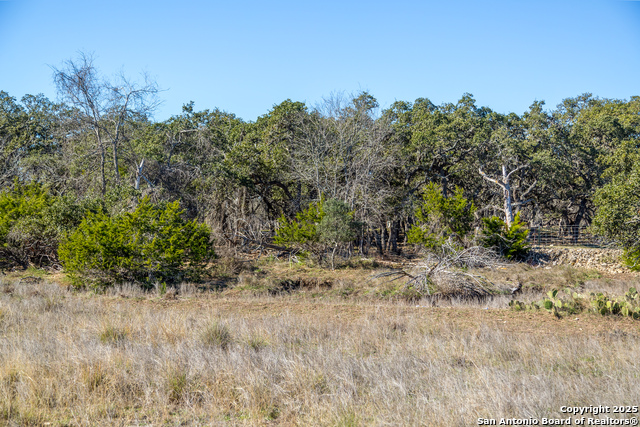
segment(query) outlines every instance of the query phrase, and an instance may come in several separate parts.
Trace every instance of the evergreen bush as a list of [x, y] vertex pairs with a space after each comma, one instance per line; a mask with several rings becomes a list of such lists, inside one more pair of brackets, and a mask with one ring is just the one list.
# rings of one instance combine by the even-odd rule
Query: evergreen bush
[[332, 269], [335, 267], [334, 262], [336, 250], [341, 246], [349, 243], [356, 237], [359, 224], [353, 218], [354, 214], [349, 208], [348, 204], [342, 201], [335, 199], [328, 199], [323, 208], [324, 215], [316, 227], [316, 230], [319, 235], [320, 241], [325, 243], [332, 248], [331, 257], [331, 265]]
[[178, 202], [155, 205], [145, 196], [133, 212], [108, 217], [105, 213], [89, 213], [74, 232], [60, 245], [59, 254], [61, 262], [76, 286], [107, 286], [118, 283], [137, 283], [150, 287], [157, 283], [175, 283], [199, 280], [205, 271], [207, 263], [215, 256], [210, 240], [210, 232], [204, 224], [184, 220]]
[[283, 216], [279, 221], [279, 226], [274, 239], [275, 243], [300, 250], [304, 254], [311, 252], [322, 261], [324, 255], [327, 250], [331, 249], [331, 266], [334, 267], [334, 259], [336, 251], [340, 246], [353, 240], [357, 235], [358, 224], [353, 217], [353, 213], [345, 202], [336, 199], [322, 200], [316, 202], [312, 202], [307, 209], [297, 214], [295, 219], [290, 221]]
[[324, 245], [320, 242], [320, 236], [316, 227], [322, 220], [325, 214], [323, 208], [325, 199], [321, 199], [317, 202], [311, 202], [306, 210], [297, 213], [294, 220], [288, 220], [283, 216], [279, 218], [279, 225], [274, 238], [274, 243], [290, 248], [294, 248], [300, 250], [303, 255], [311, 252], [319, 256], [324, 249]]
[[524, 223], [521, 222], [519, 212], [515, 217], [510, 228], [505, 221], [498, 217], [483, 218], [484, 228], [482, 232], [481, 243], [485, 247], [494, 249], [498, 254], [509, 259], [521, 259], [528, 253], [529, 248], [526, 240], [529, 232]]
[[324, 212], [323, 208], [324, 202], [322, 198], [320, 201], [310, 203], [308, 208], [303, 211], [296, 214], [295, 220], [288, 221], [283, 215], [279, 220], [279, 224], [274, 241], [277, 244], [288, 245], [314, 243], [319, 241], [319, 236], [316, 229], [316, 225], [321, 221], [324, 216]]
[[54, 196], [42, 185], [36, 182], [22, 184], [15, 182], [13, 189], [0, 193], [0, 261], [5, 264], [12, 265], [19, 265], [25, 268], [30, 264], [40, 267], [48, 266], [57, 262], [57, 255], [58, 245], [63, 236], [77, 227], [87, 211], [99, 212], [102, 208], [99, 202], [92, 200], [77, 201], [69, 196]]
[[422, 204], [415, 211], [416, 222], [408, 232], [408, 243], [419, 244], [431, 249], [439, 249], [449, 238], [453, 238], [459, 246], [464, 246], [464, 238], [471, 232], [476, 209], [475, 205], [464, 197], [462, 188], [456, 187], [455, 192], [449, 197], [444, 197], [438, 186], [433, 183], [429, 183], [424, 191]]
[[34, 183], [23, 185], [15, 182], [13, 189], [0, 193], [0, 259], [6, 264], [18, 264], [25, 268], [29, 265], [31, 248], [30, 242], [22, 237], [19, 229], [27, 223], [33, 221], [36, 217], [40, 217], [51, 201], [51, 197], [41, 185]]

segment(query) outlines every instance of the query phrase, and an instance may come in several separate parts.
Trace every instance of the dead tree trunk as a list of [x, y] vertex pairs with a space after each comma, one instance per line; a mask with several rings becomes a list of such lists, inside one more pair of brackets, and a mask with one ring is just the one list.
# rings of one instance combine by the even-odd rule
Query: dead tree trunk
[[524, 192], [520, 196], [520, 200], [514, 202], [514, 191], [520, 187], [511, 185], [511, 176], [516, 172], [522, 169], [530, 167], [527, 165], [522, 165], [517, 167], [508, 173], [507, 170], [506, 165], [502, 164], [502, 175], [501, 179], [491, 178], [479, 168], [479, 172], [484, 179], [497, 185], [503, 190], [504, 205], [503, 210], [504, 212], [506, 225], [510, 228], [515, 216], [513, 212], [514, 207], [518, 207], [530, 201], [531, 199], [522, 200], [534, 187], [537, 181], [534, 181], [532, 185]]

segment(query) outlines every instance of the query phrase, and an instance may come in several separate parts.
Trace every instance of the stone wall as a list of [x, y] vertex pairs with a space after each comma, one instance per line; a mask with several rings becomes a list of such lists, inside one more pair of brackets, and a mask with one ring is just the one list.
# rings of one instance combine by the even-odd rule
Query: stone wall
[[622, 250], [616, 249], [592, 248], [566, 247], [560, 247], [546, 246], [544, 247], [533, 247], [531, 253], [531, 259], [532, 263], [541, 264], [550, 266], [559, 265], [570, 265], [581, 268], [594, 269], [607, 273], [619, 273], [630, 272], [621, 262], [620, 257], [622, 254]]

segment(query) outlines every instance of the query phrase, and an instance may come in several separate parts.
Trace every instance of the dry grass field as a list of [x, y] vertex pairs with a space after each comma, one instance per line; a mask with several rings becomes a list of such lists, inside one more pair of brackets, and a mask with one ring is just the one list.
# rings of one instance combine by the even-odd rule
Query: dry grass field
[[[59, 277], [45, 277], [43, 281], [6, 277], [0, 281], [0, 425], [87, 425], [203, 425], [462, 426], [477, 425], [477, 418], [567, 418], [560, 406], [640, 405], [640, 321], [585, 313], [559, 319], [546, 312], [515, 312], [507, 309], [508, 296], [482, 301], [417, 301], [403, 294], [400, 285], [368, 280], [374, 268], [354, 268], [330, 272], [273, 264], [250, 270], [230, 266], [214, 289], [203, 291], [188, 284], [162, 295], [125, 286], [100, 295], [88, 291], [74, 292], [61, 285]], [[522, 298], [535, 298], [551, 286], [570, 286], [618, 293], [639, 282], [636, 276], [609, 278], [565, 268], [539, 270], [516, 267], [492, 275], [528, 283]]]

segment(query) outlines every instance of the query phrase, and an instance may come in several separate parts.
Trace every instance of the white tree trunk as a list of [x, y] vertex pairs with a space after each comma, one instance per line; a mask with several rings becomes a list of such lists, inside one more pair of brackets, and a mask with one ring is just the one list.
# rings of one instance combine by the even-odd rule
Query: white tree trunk
[[[507, 172], [506, 165], [502, 164], [502, 176], [501, 180], [492, 178], [483, 172], [481, 168], [479, 168], [479, 172], [484, 179], [497, 185], [503, 190], [504, 204], [503, 208], [505, 216], [505, 220], [507, 227], [510, 227], [513, 222], [514, 218], [513, 210], [515, 206], [520, 206], [530, 201], [521, 199], [528, 194], [532, 190], [536, 183], [536, 181], [520, 196], [520, 200], [513, 202], [513, 192], [514, 190], [510, 183], [510, 179], [511, 175], [521, 169], [529, 167], [526, 165], [521, 165], [509, 172]], [[514, 188], [518, 189], [519, 185]]]
[[136, 175], [135, 190], [139, 190], [140, 182], [141, 177], [142, 179], [142, 172], [144, 165], [145, 159], [142, 159], [142, 160], [136, 171]]
[[513, 221], [512, 195], [512, 191], [509, 182], [509, 176], [506, 171], [506, 165], [502, 165], [502, 170], [503, 178], [502, 185], [504, 196], [504, 204], [505, 220], [508, 228], [510, 228]]

